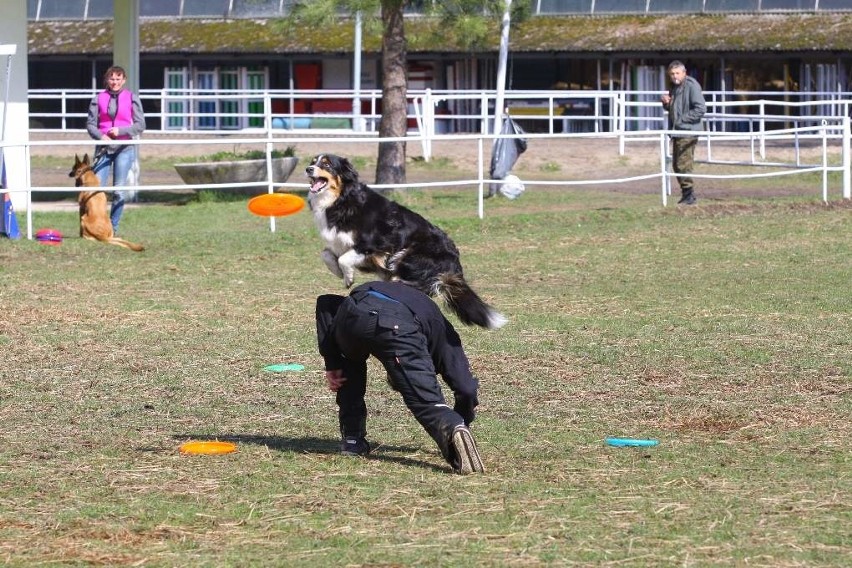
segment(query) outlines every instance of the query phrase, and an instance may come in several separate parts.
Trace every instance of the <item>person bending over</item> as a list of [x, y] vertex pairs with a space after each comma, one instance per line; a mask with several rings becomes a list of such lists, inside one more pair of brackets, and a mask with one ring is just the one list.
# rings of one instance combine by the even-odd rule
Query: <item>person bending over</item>
[[[371, 449], [366, 437], [367, 408], [365, 401], [368, 357], [372, 355], [384, 366], [390, 386], [400, 393], [406, 406], [436, 443], [443, 457], [458, 474], [484, 472], [484, 467], [470, 429], [478, 402], [478, 382], [472, 373], [458, 333], [427, 295], [403, 283], [375, 281], [363, 284], [353, 289], [349, 296], [322, 295], [317, 298], [316, 315], [318, 346], [325, 363], [325, 375], [329, 389], [336, 393], [341, 437], [341, 453], [356, 456], [367, 455]], [[437, 379], [438, 372], [454, 394], [453, 409], [447, 404]]]

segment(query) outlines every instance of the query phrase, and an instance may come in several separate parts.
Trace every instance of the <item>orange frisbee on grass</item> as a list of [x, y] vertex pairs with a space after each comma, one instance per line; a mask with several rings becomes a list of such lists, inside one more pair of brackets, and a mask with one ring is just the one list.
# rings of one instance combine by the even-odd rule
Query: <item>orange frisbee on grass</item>
[[188, 441], [180, 446], [179, 451], [183, 454], [206, 455], [212, 455], [232, 453], [236, 450], [236, 444], [230, 442], [212, 441]]
[[256, 196], [249, 200], [248, 205], [249, 211], [255, 215], [267, 217], [277, 217], [291, 215], [301, 210], [305, 205], [305, 200], [295, 194], [279, 193], [267, 193]]

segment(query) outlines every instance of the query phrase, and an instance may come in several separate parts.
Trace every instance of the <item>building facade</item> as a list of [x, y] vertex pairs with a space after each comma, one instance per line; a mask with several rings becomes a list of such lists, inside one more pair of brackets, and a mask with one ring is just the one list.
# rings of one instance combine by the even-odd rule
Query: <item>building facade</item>
[[[519, 90], [541, 89], [658, 91], [665, 86], [665, 66], [673, 59], [681, 59], [706, 90], [729, 93], [732, 100], [746, 92], [780, 94], [792, 92], [834, 93], [850, 91], [852, 60], [852, 0], [532, 0], [530, 18], [511, 27], [508, 89]], [[226, 89], [349, 89], [353, 87], [354, 22], [345, 19], [321, 34], [285, 25], [289, 2], [282, 0], [140, 0], [140, 88], [207, 91]], [[28, 0], [29, 89], [98, 89], [103, 71], [112, 63], [112, 0]], [[497, 23], [492, 43], [472, 52], [457, 46], [421, 14], [423, 2], [411, 2], [406, 23], [410, 89], [494, 89], [499, 43]], [[360, 86], [364, 89], [381, 89], [379, 31], [368, 27], [363, 34]], [[174, 100], [172, 105], [211, 105], [216, 112], [193, 109], [208, 116], [194, 128], [242, 128], [252, 123], [228, 119], [228, 106], [247, 102]], [[352, 109], [350, 99], [321, 99], [290, 111], [321, 113]], [[186, 128], [186, 124], [165, 119], [151, 128]], [[31, 101], [31, 110], [38, 113], [40, 101]], [[168, 109], [151, 109], [166, 117]]]

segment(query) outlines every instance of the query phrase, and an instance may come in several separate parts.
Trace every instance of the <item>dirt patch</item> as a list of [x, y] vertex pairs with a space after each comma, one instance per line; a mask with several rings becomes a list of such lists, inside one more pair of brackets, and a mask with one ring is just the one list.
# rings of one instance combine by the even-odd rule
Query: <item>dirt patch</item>
[[[658, 141], [627, 140], [622, 154], [617, 137], [532, 138], [528, 139], [528, 150], [520, 156], [513, 172], [525, 181], [593, 181], [593, 185], [535, 185], [535, 189], [558, 189], [568, 187], [592, 187], [597, 190], [631, 193], [661, 192], [661, 180], [655, 176], [660, 170], [660, 146]], [[144, 140], [152, 143], [141, 146], [142, 166], [141, 183], [145, 185], [169, 185], [179, 192], [183, 183], [170, 163], [225, 150], [241, 151], [265, 148], [261, 139], [256, 143], [236, 143], [232, 141], [257, 137], [242, 132], [230, 135], [159, 133], [145, 134]], [[480, 161], [486, 177], [490, 170], [491, 142], [473, 139], [435, 140], [431, 146], [431, 160], [425, 161], [423, 143], [415, 140], [407, 143], [407, 182], [412, 183], [474, 179], [478, 176]], [[711, 158], [715, 163], [698, 163], [695, 174], [751, 175], [768, 171], [772, 168], [746, 165], [756, 161], [817, 164], [822, 161], [820, 144], [800, 144], [797, 149], [786, 143], [768, 144], [764, 156], [760, 156], [758, 148], [746, 141], [713, 143], [712, 149], [700, 143], [695, 159], [705, 162]], [[814, 173], [780, 178], [736, 179], [696, 179], [696, 191], [705, 203], [733, 198], [779, 196], [803, 194], [821, 197], [821, 181]], [[319, 135], [310, 138], [300, 134], [297, 141], [282, 138], [275, 146], [280, 149], [292, 145], [301, 161], [290, 181], [297, 181], [308, 158], [319, 153], [332, 153], [346, 156], [355, 161], [364, 182], [374, 184], [378, 139], [354, 142], [338, 136]], [[66, 174], [75, 153], [93, 152], [91, 141], [82, 133], [32, 133], [31, 140], [56, 141], [60, 144], [33, 146], [32, 157], [68, 156], [68, 166], [33, 166], [32, 179], [34, 187], [52, 187], [70, 185]], [[224, 141], [216, 145], [200, 143], [209, 140]], [[839, 188], [830, 186], [831, 193], [838, 196]], [[838, 148], [829, 150], [839, 156]], [[679, 193], [676, 183], [672, 193]], [[615, 181], [630, 178], [627, 182]]]

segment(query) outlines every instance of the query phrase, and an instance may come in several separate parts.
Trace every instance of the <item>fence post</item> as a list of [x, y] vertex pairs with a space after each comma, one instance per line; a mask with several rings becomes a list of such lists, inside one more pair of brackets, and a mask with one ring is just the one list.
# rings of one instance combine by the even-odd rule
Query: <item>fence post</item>
[[554, 97], [551, 95], [549, 95], [547, 101], [548, 99], [548, 133], [552, 135], [554, 132]]
[[422, 134], [425, 136], [424, 145], [424, 162], [431, 162], [432, 146], [432, 140], [435, 132], [434, 123], [434, 105], [431, 88], [426, 88], [423, 102], [423, 116], [424, 126]]
[[823, 198], [823, 202], [827, 204], [828, 202], [828, 154], [827, 131], [827, 120], [822, 120], [820, 133], [822, 137], [822, 148], [823, 154], [822, 158]]
[[624, 95], [623, 93], [617, 93], [616, 98], [618, 109], [617, 128], [619, 143], [619, 155], [622, 156], [625, 154], [625, 141], [626, 119], [626, 107]]
[[849, 141], [852, 136], [850, 133], [850, 117], [847, 115], [843, 117], [842, 128], [843, 135], [842, 146], [842, 158], [843, 170], [842, 174], [843, 182], [843, 198], [848, 200], [852, 198], [852, 156], [850, 156], [850, 150], [852, 150], [852, 142]]
[[273, 127], [272, 114], [272, 101], [270, 91], [266, 90], [263, 96], [264, 122], [264, 127], [267, 131], [267, 135], [271, 138], [271, 132]]
[[478, 215], [480, 219], [484, 219], [484, 162], [483, 139], [481, 135], [478, 139]]
[[485, 91], [481, 91], [480, 96], [480, 109], [481, 121], [480, 134], [489, 134], [489, 121], [488, 104], [489, 102], [488, 95]]
[[659, 148], [660, 152], [661, 185], [661, 198], [663, 207], [667, 206], [668, 191], [667, 191], [669, 180], [667, 173], [666, 160], [666, 135], [665, 131], [661, 131]]
[[67, 118], [66, 120], [67, 112], [67, 107], [66, 94], [64, 90], [62, 92], [61, 101], [62, 123], [62, 131], [67, 130]]
[[760, 111], [759, 127], [760, 145], [760, 156], [763, 161], [766, 157], [765, 136], [766, 128], [765, 119], [763, 118], [766, 114], [765, 109], [765, 101], [761, 100], [759, 105]]

